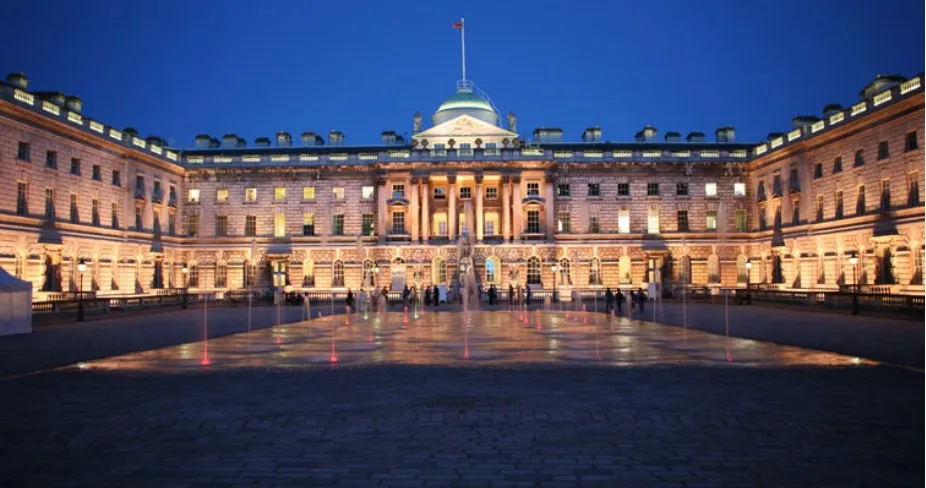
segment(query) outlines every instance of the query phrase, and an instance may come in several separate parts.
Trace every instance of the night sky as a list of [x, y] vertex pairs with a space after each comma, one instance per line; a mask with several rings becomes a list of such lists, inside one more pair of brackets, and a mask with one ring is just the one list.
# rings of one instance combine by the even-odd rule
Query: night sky
[[427, 2], [160, 0], [153, 2], [32, 0], [5, 3], [0, 20], [5, 45], [0, 50], [0, 73], [23, 72], [30, 78], [30, 91], [55, 90], [82, 97], [86, 115], [117, 128], [136, 127], [142, 136], [159, 135], [178, 147], [191, 147], [195, 135], [237, 133], [252, 145], [255, 138], [286, 130], [296, 138], [304, 131], [343, 130], [348, 145], [378, 143], [381, 130], [411, 131], [413, 113], [420, 110], [428, 127], [431, 113], [453, 92], [460, 74], [460, 36], [451, 23], [466, 16], [467, 75], [489, 94], [503, 114], [515, 111], [523, 138], [539, 126], [563, 128], [567, 140], [578, 140], [583, 128], [599, 124], [605, 141], [629, 141], [646, 123], [658, 127], [660, 133], [702, 131], [712, 140], [716, 127], [735, 125], [738, 141], [761, 141], [770, 132], [789, 131], [791, 118], [799, 114], [819, 115], [825, 103], [853, 104], [860, 90], [879, 73], [911, 76], [924, 72], [924, 4], [922, 0], [633, 1]]

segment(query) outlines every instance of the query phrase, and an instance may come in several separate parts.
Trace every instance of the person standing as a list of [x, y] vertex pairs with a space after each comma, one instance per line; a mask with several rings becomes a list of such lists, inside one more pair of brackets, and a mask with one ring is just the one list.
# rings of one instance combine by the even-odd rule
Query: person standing
[[347, 313], [352, 313], [354, 305], [354, 297], [351, 289], [349, 288], [345, 299], [345, 303], [347, 307]]
[[431, 294], [431, 288], [428, 286], [425, 287], [424, 298], [424, 305], [425, 307], [430, 306]]
[[646, 297], [642, 288], [639, 288], [638, 293], [638, 300], [641, 314], [642, 313], [644, 312]]
[[409, 305], [410, 290], [409, 288], [406, 284], [403, 289], [402, 296], [404, 305]]
[[625, 298], [625, 297], [620, 289], [618, 289], [615, 297], [617, 314], [620, 315], [622, 312], [622, 306], [624, 302]]
[[509, 288], [508, 297], [509, 305], [513, 305], [515, 301], [515, 290], [512, 284], [509, 284]]
[[532, 294], [530, 286], [526, 286], [525, 297], [525, 302], [526, 306], [530, 306], [530, 305]]
[[613, 306], [614, 295], [609, 287], [606, 290], [605, 294], [606, 310], [606, 314], [610, 314]]

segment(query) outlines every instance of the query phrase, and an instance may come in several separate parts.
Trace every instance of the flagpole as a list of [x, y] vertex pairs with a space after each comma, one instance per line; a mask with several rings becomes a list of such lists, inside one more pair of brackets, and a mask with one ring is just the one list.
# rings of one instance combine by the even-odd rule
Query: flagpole
[[464, 18], [461, 17], [460, 23], [461, 25], [460, 31], [461, 33], [461, 39], [462, 61], [462, 79], [465, 83], [466, 79], [466, 68], [465, 45], [465, 27]]

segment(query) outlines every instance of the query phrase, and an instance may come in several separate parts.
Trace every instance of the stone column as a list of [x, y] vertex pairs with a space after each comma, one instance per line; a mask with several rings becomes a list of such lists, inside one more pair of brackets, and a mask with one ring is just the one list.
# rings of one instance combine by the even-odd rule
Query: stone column
[[418, 238], [419, 226], [419, 206], [418, 202], [419, 198], [418, 185], [419, 181], [419, 177], [411, 177], [411, 183], [409, 205], [409, 209], [411, 242], [415, 242]]
[[449, 187], [448, 188], [448, 209], [447, 213], [448, 231], [448, 237], [452, 242], [456, 235], [457, 216], [456, 199], [457, 190], [456, 185], [456, 176], [451, 174], [448, 178]]
[[512, 177], [513, 192], [512, 217], [512, 222], [513, 226], [512, 231], [513, 239], [517, 242], [521, 237], [524, 218], [523, 213], [521, 190], [521, 179], [519, 174]]
[[554, 191], [555, 177], [551, 174], [547, 174], [545, 177], [545, 185], [544, 192], [545, 200], [544, 204], [545, 218], [545, 231], [548, 241], [553, 241], [554, 239], [555, 226], [554, 211]]
[[510, 185], [510, 177], [506, 175], [502, 177], [501, 189], [502, 191], [502, 200], [501, 204], [502, 210], [501, 233], [504, 242], [508, 242], [510, 239], [511, 220], [510, 211], [510, 204], [511, 204], [509, 187]]
[[476, 197], [475, 212], [475, 222], [476, 230], [475, 234], [478, 242], [482, 242], [484, 237], [484, 226], [483, 203], [483, 175], [478, 173], [475, 177], [476, 184], [475, 189]]
[[420, 236], [420, 240], [425, 243], [429, 241], [431, 218], [430, 219], [429, 205], [430, 195], [427, 176], [426, 177], [421, 178], [421, 215]]
[[386, 181], [385, 177], [378, 177], [376, 182], [377, 194], [377, 213], [378, 215], [376, 232], [380, 243], [386, 242], [387, 228], [386, 224], [387, 220], [387, 198]]

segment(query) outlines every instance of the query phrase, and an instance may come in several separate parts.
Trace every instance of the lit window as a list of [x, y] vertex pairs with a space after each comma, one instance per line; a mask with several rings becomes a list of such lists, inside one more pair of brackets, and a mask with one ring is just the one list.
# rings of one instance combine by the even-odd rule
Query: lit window
[[624, 209], [619, 211], [618, 216], [618, 232], [621, 234], [626, 234], [630, 233], [630, 217], [629, 210]]
[[561, 233], [570, 233], [571, 229], [570, 214], [571, 213], [563, 211], [558, 213], [557, 227], [557, 231]]
[[332, 235], [337, 236], [344, 236], [344, 214], [336, 214], [332, 216]]
[[278, 201], [282, 201], [286, 199], [286, 187], [275, 187], [274, 190], [274, 200]]
[[245, 201], [252, 202], [256, 202], [257, 200], [257, 189], [255, 188], [246, 188], [245, 191]]
[[706, 218], [706, 230], [712, 232], [717, 230], [717, 211], [708, 211]]
[[216, 200], [219, 202], [224, 202], [228, 201], [229, 193], [228, 189], [226, 188], [219, 188], [217, 191], [217, 195]]
[[303, 199], [306, 200], [314, 200], [315, 198], [315, 187], [311, 186], [307, 186], [303, 187]]
[[709, 182], [711, 183], [706, 183], [705, 188], [705, 192], [706, 196], [711, 197], [713, 197], [717, 195], [717, 184], [713, 182]]
[[282, 213], [274, 214], [274, 237], [285, 237], [286, 233], [286, 215]]
[[739, 183], [734, 183], [734, 195], [738, 197], [740, 197], [745, 196], [746, 190], [746, 188], [745, 183], [737, 182]]
[[344, 199], [344, 187], [333, 187], [332, 190], [332, 195], [333, 199], [337, 200]]
[[659, 209], [649, 209], [648, 213], [647, 228], [649, 234], [657, 234], [660, 232], [659, 221]]
[[[371, 200], [374, 198], [375, 190], [374, 186], [362, 186], [361, 197], [364, 200]], [[313, 199], [314, 197], [314, 188], [313, 190]]]
[[198, 189], [190, 189], [188, 193], [188, 201], [191, 203], [196, 203], [200, 202], [200, 190]]

